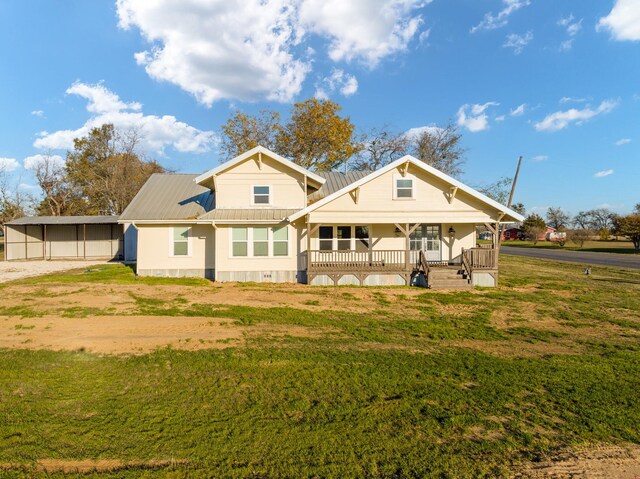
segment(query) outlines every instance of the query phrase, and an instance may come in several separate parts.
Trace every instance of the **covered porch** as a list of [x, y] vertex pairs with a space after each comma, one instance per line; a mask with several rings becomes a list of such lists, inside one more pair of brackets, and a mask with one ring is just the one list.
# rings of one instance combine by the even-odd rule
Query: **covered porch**
[[[417, 222], [413, 223], [375, 223], [364, 225], [307, 223], [305, 264], [307, 284], [412, 285], [432, 286], [432, 277], [439, 277], [443, 268], [459, 273], [459, 279], [464, 280], [469, 284], [475, 284], [474, 273], [481, 281], [477, 284], [497, 283], [498, 259], [496, 233], [492, 245], [476, 245], [475, 224]], [[486, 224], [490, 231], [497, 231], [497, 224]], [[484, 279], [485, 273], [491, 275], [491, 280]], [[438, 274], [431, 274], [438, 269]]]

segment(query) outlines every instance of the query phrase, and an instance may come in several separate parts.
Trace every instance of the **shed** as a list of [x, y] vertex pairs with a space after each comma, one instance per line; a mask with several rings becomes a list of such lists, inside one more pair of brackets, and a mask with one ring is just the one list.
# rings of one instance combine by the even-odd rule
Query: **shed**
[[17, 219], [5, 224], [5, 257], [6, 261], [17, 260], [83, 259], [122, 259], [123, 253], [123, 227], [118, 222], [118, 216], [35, 216]]

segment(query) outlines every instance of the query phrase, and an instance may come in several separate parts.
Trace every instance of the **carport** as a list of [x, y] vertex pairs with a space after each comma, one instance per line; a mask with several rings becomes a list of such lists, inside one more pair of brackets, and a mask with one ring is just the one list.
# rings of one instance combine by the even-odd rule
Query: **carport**
[[122, 259], [123, 251], [123, 227], [117, 223], [118, 216], [36, 216], [34, 217], [25, 217], [5, 223], [5, 257], [6, 261], [17, 260], [87, 259]]

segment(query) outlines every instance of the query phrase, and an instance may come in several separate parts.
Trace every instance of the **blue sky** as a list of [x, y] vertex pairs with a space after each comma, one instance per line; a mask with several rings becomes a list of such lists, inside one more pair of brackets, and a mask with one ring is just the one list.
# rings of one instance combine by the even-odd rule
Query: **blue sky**
[[153, 2], [142, 0], [8, 0], [0, 3], [0, 108], [0, 161], [15, 187], [36, 192], [32, 169], [44, 152], [64, 157], [74, 138], [105, 121], [142, 132], [144, 154], [179, 172], [203, 172], [220, 162], [216, 141], [220, 126], [236, 108], [251, 114], [268, 107], [287, 114], [293, 102], [316, 96], [334, 100], [361, 130], [384, 125], [399, 130], [458, 123], [467, 152], [463, 180], [474, 187], [513, 175], [519, 154], [525, 158], [515, 198], [524, 203], [528, 211], [543, 212], [550, 206], [560, 206], [571, 212], [605, 206], [624, 214], [640, 200], [640, 3], [636, 0], [274, 0], [160, 0]]

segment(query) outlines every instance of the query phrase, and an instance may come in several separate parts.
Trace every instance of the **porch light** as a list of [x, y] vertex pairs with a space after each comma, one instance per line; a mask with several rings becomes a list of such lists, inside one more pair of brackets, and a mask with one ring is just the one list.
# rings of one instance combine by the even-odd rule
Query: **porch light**
[[455, 233], [456, 233], [455, 229], [451, 226], [448, 230], [448, 233], [451, 238], [455, 237]]

